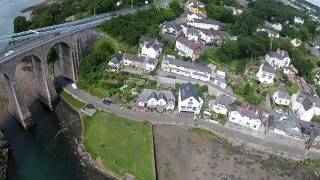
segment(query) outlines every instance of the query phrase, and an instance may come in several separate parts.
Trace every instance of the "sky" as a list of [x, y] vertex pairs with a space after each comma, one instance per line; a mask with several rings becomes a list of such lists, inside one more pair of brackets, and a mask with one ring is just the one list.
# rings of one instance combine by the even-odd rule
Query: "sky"
[[316, 5], [320, 7], [320, 0], [305, 0]]

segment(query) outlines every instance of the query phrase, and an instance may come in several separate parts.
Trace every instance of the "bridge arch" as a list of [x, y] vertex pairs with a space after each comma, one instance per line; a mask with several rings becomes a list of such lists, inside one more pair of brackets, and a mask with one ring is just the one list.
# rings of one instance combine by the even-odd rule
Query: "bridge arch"
[[[56, 78], [65, 78], [73, 82], [75, 82], [77, 78], [77, 66], [76, 55], [77, 55], [74, 47], [73, 44], [69, 43], [65, 41], [60, 41], [52, 44], [52, 45], [48, 50], [47, 55], [47, 59], [49, 66], [49, 68], [52, 68], [53, 76]], [[54, 51], [54, 53], [51, 52]]]
[[57, 94], [52, 82], [49, 76], [48, 71], [46, 60], [37, 55], [29, 54], [22, 58], [15, 68], [15, 73], [14, 77], [19, 78], [19, 88], [26, 92], [32, 92], [33, 97], [37, 98], [43, 103], [51, 110], [53, 111], [56, 98], [57, 98]]

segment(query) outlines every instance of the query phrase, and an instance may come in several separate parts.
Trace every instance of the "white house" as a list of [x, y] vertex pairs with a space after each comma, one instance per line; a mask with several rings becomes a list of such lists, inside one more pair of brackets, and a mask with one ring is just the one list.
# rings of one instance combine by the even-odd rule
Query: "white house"
[[256, 109], [252, 107], [246, 108], [240, 108], [240, 107], [235, 110], [230, 112], [229, 117], [229, 122], [231, 122], [239, 125], [245, 127], [255, 130], [258, 130], [262, 123], [261, 120], [261, 112]]
[[187, 12], [186, 15], [188, 21], [191, 21], [195, 19], [206, 19], [204, 18], [206, 17], [201, 14], [197, 13]]
[[304, 24], [304, 19], [300, 17], [295, 16], [294, 19], [294, 23], [299, 24]]
[[281, 23], [271, 23], [266, 21], [266, 23], [265, 24], [270, 27], [277, 31], [282, 31], [283, 29], [283, 27]]
[[193, 19], [187, 24], [189, 25], [196, 28], [204, 29], [219, 30], [221, 26], [221, 23], [220, 22], [215, 20], [201, 19]]
[[213, 72], [213, 70], [207, 66], [205, 65], [198, 64], [185, 61], [180, 59], [176, 59], [174, 56], [168, 55], [163, 58], [163, 59], [161, 67], [162, 70], [180, 75], [204, 81], [210, 81], [211, 76]]
[[260, 32], [265, 32], [269, 38], [279, 38], [280, 36], [281, 35], [277, 32], [275, 32], [269, 29], [263, 28], [257, 28], [257, 30], [255, 31]]
[[290, 114], [288, 116], [278, 113], [274, 113], [270, 116], [269, 117], [269, 131], [271, 131], [276, 134], [283, 136], [284, 136], [298, 140], [302, 140], [303, 139], [303, 135], [301, 129], [301, 125], [300, 127], [299, 121], [294, 115]]
[[232, 99], [231, 98], [224, 95], [222, 95], [217, 97], [215, 98], [217, 99], [209, 101], [208, 105], [211, 112], [212, 111], [216, 113], [219, 114], [227, 115], [228, 112], [230, 108], [230, 104], [232, 103]]
[[290, 64], [291, 58], [290, 60], [289, 53], [287, 51], [278, 49], [277, 51], [273, 51], [269, 53], [265, 56], [265, 60], [271, 65], [276, 68], [288, 68]]
[[189, 57], [193, 60], [197, 59], [202, 53], [203, 51], [200, 45], [192, 42], [187, 39], [183, 37], [179, 37], [176, 41], [175, 47], [178, 51], [178, 54], [182, 56]]
[[182, 34], [182, 30], [183, 30], [182, 26], [177, 24], [174, 22], [166, 22], [161, 25], [160, 26], [161, 32], [162, 34], [166, 34], [170, 36], [177, 37], [181, 35]]
[[160, 91], [148, 89], [144, 89], [140, 94], [137, 100], [137, 103], [140, 108], [143, 108], [156, 109], [160, 111], [170, 111], [174, 110], [175, 104], [175, 98], [171, 91]]
[[259, 70], [256, 75], [259, 81], [264, 84], [273, 84], [274, 82], [274, 80], [276, 73], [275, 69], [268, 63], [265, 63], [260, 66]]
[[140, 70], [151, 71], [155, 69], [158, 63], [158, 60], [154, 58], [151, 58], [139, 56], [133, 54], [125, 53], [123, 56], [123, 65], [128, 67], [132, 67], [136, 68]]
[[151, 58], [155, 58], [159, 57], [162, 52], [163, 48], [164, 45], [156, 40], [155, 40], [151, 38], [146, 36], [142, 36], [140, 39], [140, 45], [139, 45], [141, 50], [140, 53], [141, 56], [143, 56]]
[[287, 91], [286, 90], [285, 86], [282, 83], [281, 85], [280, 83], [279, 88], [276, 92], [273, 93], [273, 100], [276, 104], [281, 105], [283, 105], [288, 106], [290, 103], [290, 97]]
[[199, 114], [201, 109], [204, 102], [204, 98], [202, 94], [196, 89], [196, 87], [189, 82], [189, 83], [182, 84], [179, 90], [178, 105], [178, 111], [181, 112], [192, 112], [195, 114]]
[[219, 44], [223, 41], [222, 40], [228, 37], [230, 37], [229, 33], [224, 31], [207, 30], [201, 29], [200, 31], [199, 29], [200, 38], [200, 42], [204, 43], [205, 44], [213, 44], [211, 43]]
[[320, 99], [317, 97], [313, 97], [299, 92], [291, 96], [291, 101], [292, 107], [291, 107], [293, 111], [297, 114], [300, 119], [304, 121], [310, 122], [314, 115], [320, 115]]
[[188, 40], [190, 41], [197, 42], [195, 43], [199, 42], [199, 37], [200, 35], [198, 29], [192, 28], [188, 28], [187, 31], [186, 35], [185, 35]]
[[117, 72], [122, 68], [123, 54], [120, 53], [118, 54], [112, 59], [108, 62], [108, 67], [109, 67], [111, 71], [115, 71]]

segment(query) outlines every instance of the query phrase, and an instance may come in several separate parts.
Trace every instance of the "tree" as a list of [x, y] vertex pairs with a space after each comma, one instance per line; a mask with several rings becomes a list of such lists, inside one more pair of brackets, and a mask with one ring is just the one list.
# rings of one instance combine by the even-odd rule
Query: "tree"
[[26, 19], [26, 17], [22, 16], [17, 16], [14, 20], [14, 32], [16, 33], [28, 30], [30, 27], [30, 21], [29, 23]]
[[234, 21], [234, 17], [232, 12], [233, 11], [222, 6], [218, 6], [211, 4], [207, 6], [206, 5], [206, 9], [208, 18], [210, 18], [224, 22], [232, 22]]

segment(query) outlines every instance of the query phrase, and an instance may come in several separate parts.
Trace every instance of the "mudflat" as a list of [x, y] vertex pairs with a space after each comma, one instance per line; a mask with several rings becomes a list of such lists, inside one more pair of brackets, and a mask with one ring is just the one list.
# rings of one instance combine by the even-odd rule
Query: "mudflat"
[[288, 180], [286, 179], [295, 180], [306, 179], [310, 180], [317, 179], [313, 170], [293, 161], [287, 160], [254, 150], [249, 150], [242, 146], [233, 146], [223, 139], [203, 130], [184, 127], [162, 126], [155, 126], [154, 130], [155, 148], [158, 179], [163, 180], [213, 180], [217, 179], [240, 180]]

